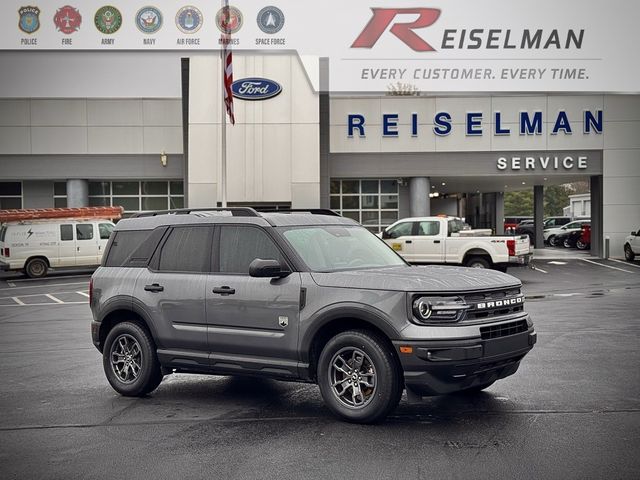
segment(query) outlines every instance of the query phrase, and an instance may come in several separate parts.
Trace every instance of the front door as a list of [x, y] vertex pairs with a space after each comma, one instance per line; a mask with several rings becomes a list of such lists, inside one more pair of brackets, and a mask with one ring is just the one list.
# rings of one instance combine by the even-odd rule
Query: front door
[[98, 255], [98, 243], [94, 224], [90, 223], [78, 223], [75, 225], [76, 229], [76, 259], [75, 264], [79, 266], [84, 265], [99, 265], [101, 256]]
[[414, 222], [407, 221], [398, 223], [386, 230], [383, 237], [386, 243], [390, 245], [392, 249], [399, 253], [406, 261], [410, 262], [414, 261], [413, 236]]
[[217, 241], [214, 247], [214, 271], [207, 280], [207, 309], [209, 346], [212, 353], [211, 362], [214, 367], [241, 371], [267, 369], [273, 373], [285, 375], [297, 375], [297, 344], [301, 281], [299, 273], [295, 272], [283, 278], [256, 278], [249, 276], [249, 265], [255, 259], [274, 259], [286, 264], [283, 254], [266, 231], [256, 226], [221, 225], [216, 235]]

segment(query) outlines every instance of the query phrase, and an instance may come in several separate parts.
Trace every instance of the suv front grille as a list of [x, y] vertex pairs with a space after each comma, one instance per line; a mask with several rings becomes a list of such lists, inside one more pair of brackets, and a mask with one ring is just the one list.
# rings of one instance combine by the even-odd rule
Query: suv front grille
[[481, 338], [484, 340], [499, 338], [516, 334], [526, 332], [528, 329], [526, 320], [521, 320], [519, 321], [496, 325], [489, 326], [480, 328]]
[[494, 307], [484, 308], [477, 308], [481, 304], [489, 304], [493, 302], [500, 303], [505, 300], [515, 298], [520, 296], [521, 292], [519, 288], [514, 288], [505, 290], [485, 292], [475, 293], [464, 295], [464, 301], [473, 307], [466, 312], [466, 320], [476, 320], [489, 319], [492, 317], [512, 314], [524, 311], [523, 302], [511, 305], [498, 305]]

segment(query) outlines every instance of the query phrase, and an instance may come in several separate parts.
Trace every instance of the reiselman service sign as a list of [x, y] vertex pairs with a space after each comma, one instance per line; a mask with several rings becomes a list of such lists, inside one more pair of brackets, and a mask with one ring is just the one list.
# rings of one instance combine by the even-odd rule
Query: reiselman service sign
[[146, 0], [115, 0], [107, 4], [102, 0], [85, 0], [69, 5], [51, 0], [3, 0], [0, 4], [0, 50], [94, 50], [98, 52], [117, 50], [151, 51], [158, 50], [201, 51], [219, 50], [221, 31], [230, 30], [232, 49], [255, 51], [297, 51], [300, 55], [330, 57], [330, 90], [349, 92], [385, 92], [392, 89], [437, 92], [471, 91], [476, 92], [640, 92], [640, 64], [637, 51], [637, 23], [640, 16], [640, 2], [625, 0], [540, 0], [533, 2], [510, 0], [463, 1], [457, 0], [375, 0], [307, 2], [297, 0], [247, 0], [232, 2], [228, 14], [220, 8], [220, 2], [193, 0], [182, 5], [170, 0], [156, 0], [151, 8]]

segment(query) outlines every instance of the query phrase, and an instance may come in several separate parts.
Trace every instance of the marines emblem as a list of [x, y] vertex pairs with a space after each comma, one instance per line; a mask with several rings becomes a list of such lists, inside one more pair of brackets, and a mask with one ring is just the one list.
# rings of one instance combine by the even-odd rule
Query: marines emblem
[[221, 32], [227, 34], [233, 34], [240, 30], [243, 24], [243, 17], [241, 12], [238, 8], [231, 6], [227, 7], [223, 7], [216, 13], [216, 24]]
[[39, 16], [40, 12], [40, 8], [33, 6], [26, 6], [22, 7], [18, 10], [19, 16], [19, 20], [18, 25], [20, 30], [28, 34], [32, 34], [38, 30], [40, 26]]
[[119, 10], [112, 6], [104, 6], [97, 11], [94, 17], [94, 22], [97, 29], [104, 34], [112, 34], [119, 30], [122, 24], [122, 16]]
[[82, 21], [82, 17], [79, 12], [79, 10], [71, 6], [67, 5], [58, 9], [55, 14], [53, 19], [58, 31], [68, 35], [73, 33], [79, 30]]

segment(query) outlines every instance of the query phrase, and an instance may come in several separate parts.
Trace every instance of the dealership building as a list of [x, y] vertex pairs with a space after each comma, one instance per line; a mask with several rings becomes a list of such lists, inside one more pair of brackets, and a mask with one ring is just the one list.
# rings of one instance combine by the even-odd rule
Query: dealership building
[[[503, 93], [428, 94], [410, 95], [327, 93], [329, 67], [325, 59], [289, 53], [234, 52], [234, 78], [259, 77], [281, 85], [281, 94], [262, 100], [234, 99], [236, 125], [227, 124], [228, 204], [278, 208], [332, 208], [376, 231], [402, 217], [444, 214], [463, 216], [474, 226], [503, 230], [505, 192], [533, 188], [536, 215], [541, 218], [544, 187], [585, 180], [591, 185], [592, 252], [602, 256], [606, 237], [610, 240], [611, 256], [621, 256], [624, 237], [640, 227], [640, 96], [623, 94]], [[221, 66], [219, 53], [149, 52], [30, 52], [0, 51], [0, 208], [14, 208], [96, 205], [122, 205], [126, 212], [217, 205], [222, 201], [221, 174]]]

